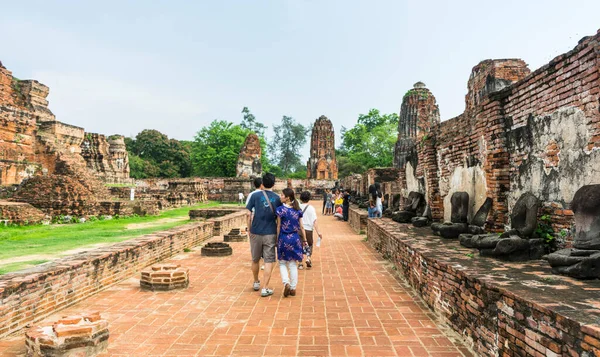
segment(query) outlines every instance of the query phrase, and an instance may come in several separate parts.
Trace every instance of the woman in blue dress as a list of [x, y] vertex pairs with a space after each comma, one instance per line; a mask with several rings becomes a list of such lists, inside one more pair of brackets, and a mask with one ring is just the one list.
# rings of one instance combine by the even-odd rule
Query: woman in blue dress
[[280, 271], [284, 288], [284, 297], [290, 296], [295, 296], [298, 279], [298, 262], [303, 260], [303, 246], [307, 244], [305, 232], [301, 220], [303, 214], [297, 201], [293, 190], [289, 188], [285, 188], [282, 192], [281, 199], [282, 205], [276, 209], [277, 221], [278, 251], [278, 256]]

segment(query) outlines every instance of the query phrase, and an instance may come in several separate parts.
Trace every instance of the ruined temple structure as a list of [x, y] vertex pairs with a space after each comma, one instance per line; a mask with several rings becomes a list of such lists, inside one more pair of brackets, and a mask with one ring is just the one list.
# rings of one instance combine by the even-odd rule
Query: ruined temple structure
[[123, 136], [119, 135], [113, 135], [106, 138], [104, 135], [95, 133], [85, 133], [84, 137], [81, 143], [80, 148], [81, 154], [85, 161], [88, 168], [94, 172], [106, 182], [115, 183], [127, 183], [131, 182], [129, 175], [130, 170], [128, 156]]
[[477, 220], [483, 222], [487, 231], [501, 232], [510, 223], [509, 216], [518, 198], [528, 191], [540, 200], [538, 216], [547, 216], [558, 240], [562, 239], [560, 231], [569, 232], [573, 221], [573, 211], [569, 207], [576, 191], [583, 186], [600, 182], [600, 33], [583, 38], [572, 51], [559, 56], [532, 73], [522, 59], [485, 60], [474, 66], [468, 81], [464, 113], [454, 118], [441, 122], [438, 107], [432, 93], [420, 81], [404, 95], [400, 113], [398, 140], [395, 148], [394, 166], [399, 169], [398, 190], [389, 194], [401, 194], [405, 201], [410, 192], [418, 192], [424, 195], [434, 221], [451, 221], [452, 195], [458, 191], [468, 194], [467, 221], [472, 221], [479, 207], [490, 206], [488, 216]]
[[49, 108], [47, 98], [50, 88], [34, 80], [18, 80], [0, 62], [0, 186], [20, 184], [24, 179], [40, 174], [53, 175], [59, 170], [75, 171], [81, 173], [88, 167], [89, 175], [85, 179], [99, 178], [106, 182], [130, 182], [128, 159], [123, 137], [118, 135], [112, 136], [107, 140], [103, 135], [89, 133], [85, 133], [83, 128], [59, 122]]
[[237, 163], [236, 172], [236, 177], [247, 178], [252, 178], [261, 176], [262, 174], [261, 151], [260, 142], [258, 135], [254, 133], [250, 133], [246, 138], [243, 146], [240, 151]]
[[330, 179], [334, 180], [338, 178], [338, 173], [337, 164], [335, 156], [335, 146], [334, 129], [332, 123], [327, 117], [322, 115], [315, 122], [312, 129], [311, 142], [310, 157], [307, 163], [307, 179]]
[[105, 186], [106, 182], [131, 183], [127, 154], [122, 136], [113, 136], [107, 140], [103, 135], [93, 134], [86, 134], [83, 128], [59, 122], [48, 108], [48, 100], [49, 88], [35, 80], [18, 80], [0, 62], [0, 185], [3, 189], [2, 198], [9, 198], [15, 202], [26, 202], [50, 215], [57, 213], [85, 215], [97, 212], [99, 201], [110, 201], [111, 197]]

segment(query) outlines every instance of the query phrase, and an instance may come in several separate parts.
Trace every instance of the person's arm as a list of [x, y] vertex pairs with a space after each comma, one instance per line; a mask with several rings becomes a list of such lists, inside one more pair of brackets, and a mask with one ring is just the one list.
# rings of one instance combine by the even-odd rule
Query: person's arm
[[302, 240], [304, 246], [308, 245], [308, 243], [306, 239], [306, 235], [304, 227], [302, 223], [300, 221], [300, 227], [302, 234], [301, 236]]
[[252, 211], [254, 208], [254, 200], [250, 200], [246, 205], [246, 209], [248, 210], [247, 215], [247, 232], [249, 238], [250, 236], [250, 231], [252, 223], [253, 216]]
[[322, 240], [322, 235], [319, 231], [317, 223], [317, 221], [316, 219], [313, 223], [313, 228], [316, 233], [317, 233], [318, 237], [320, 237]]
[[278, 216], [277, 219], [277, 239], [278, 241], [280, 231], [281, 223], [281, 217]]

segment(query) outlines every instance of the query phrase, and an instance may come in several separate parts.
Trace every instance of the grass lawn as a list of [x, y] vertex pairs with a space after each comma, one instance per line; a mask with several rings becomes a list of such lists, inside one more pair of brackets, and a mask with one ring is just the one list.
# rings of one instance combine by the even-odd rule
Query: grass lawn
[[165, 211], [157, 216], [135, 217], [125, 217], [117, 219], [89, 222], [78, 224], [50, 225], [46, 226], [0, 227], [0, 274], [18, 270], [43, 263], [57, 258], [61, 256], [75, 253], [79, 250], [89, 249], [94, 247], [122, 241], [158, 231], [164, 230], [189, 223], [188, 214], [190, 209], [214, 207], [220, 205], [214, 201], [193, 206], [188, 206]]

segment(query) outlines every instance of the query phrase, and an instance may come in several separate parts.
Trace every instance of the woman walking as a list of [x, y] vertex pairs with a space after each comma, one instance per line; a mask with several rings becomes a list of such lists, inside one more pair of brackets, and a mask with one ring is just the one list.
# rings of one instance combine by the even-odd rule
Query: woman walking
[[296, 201], [294, 191], [290, 188], [285, 188], [282, 192], [281, 199], [282, 205], [276, 209], [277, 218], [278, 256], [280, 271], [284, 288], [284, 297], [290, 296], [295, 296], [298, 279], [298, 262], [303, 260], [303, 246], [308, 244], [305, 238], [300, 238], [306, 236], [301, 220], [303, 214], [300, 208], [298, 201]]

